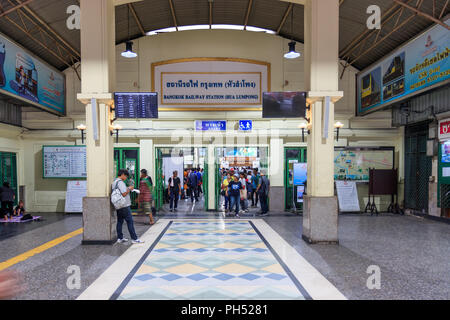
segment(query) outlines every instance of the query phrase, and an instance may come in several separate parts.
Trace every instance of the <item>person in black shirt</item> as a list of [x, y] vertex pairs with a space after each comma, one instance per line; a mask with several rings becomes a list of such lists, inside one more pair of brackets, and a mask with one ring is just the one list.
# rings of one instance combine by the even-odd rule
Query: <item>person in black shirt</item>
[[241, 188], [242, 190], [242, 185], [240, 181], [239, 180], [239, 176], [240, 175], [236, 174], [233, 176], [233, 180], [229, 183], [227, 191], [227, 195], [230, 199], [230, 205], [229, 209], [231, 213], [233, 206], [235, 206], [235, 216], [239, 218], [239, 213], [240, 193]]
[[14, 191], [10, 188], [10, 184], [8, 182], [4, 182], [2, 188], [1, 186], [0, 190], [1, 210], [5, 220], [8, 220], [8, 216], [12, 216], [13, 214], [13, 208], [15, 197]]
[[178, 176], [178, 172], [174, 170], [172, 178], [171, 176], [168, 181], [169, 185], [168, 187], [170, 199], [170, 211], [177, 211], [178, 200], [180, 195], [181, 195], [181, 185], [180, 187], [181, 182], [180, 178]]

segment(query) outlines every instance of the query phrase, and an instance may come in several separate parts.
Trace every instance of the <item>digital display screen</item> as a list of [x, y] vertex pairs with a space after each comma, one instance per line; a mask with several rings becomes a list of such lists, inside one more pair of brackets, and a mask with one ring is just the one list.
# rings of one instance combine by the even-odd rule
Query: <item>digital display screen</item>
[[134, 118], [158, 118], [158, 100], [157, 93], [115, 93], [114, 99], [115, 101], [115, 114], [116, 118], [123, 118], [127, 119]]
[[265, 92], [263, 96], [263, 118], [305, 118], [306, 114], [306, 92]]

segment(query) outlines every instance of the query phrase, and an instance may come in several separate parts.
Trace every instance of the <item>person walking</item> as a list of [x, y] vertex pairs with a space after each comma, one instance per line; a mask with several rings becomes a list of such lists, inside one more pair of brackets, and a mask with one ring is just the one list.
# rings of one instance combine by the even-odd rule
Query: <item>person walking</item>
[[174, 170], [176, 171], [173, 171], [173, 175], [169, 178], [168, 183], [169, 183], [170, 203], [170, 212], [177, 211], [178, 200], [181, 195], [181, 181], [179, 177], [178, 176], [178, 171]]
[[269, 211], [267, 200], [270, 189], [270, 182], [266, 175], [265, 171], [261, 171], [261, 176], [259, 180], [259, 184], [257, 188], [257, 193], [259, 197], [261, 205], [261, 210], [259, 215], [264, 216], [268, 215], [268, 211]]
[[257, 169], [254, 169], [253, 172], [251, 179], [252, 189], [251, 197], [252, 201], [252, 207], [257, 207], [258, 201], [258, 194], [256, 191], [259, 183], [259, 179], [260, 177]]
[[13, 190], [10, 187], [10, 186], [9, 182], [4, 182], [2, 187], [0, 187], [0, 191], [1, 209], [5, 221], [8, 221], [9, 216], [12, 220], [14, 202], [15, 198], [15, 194]]
[[240, 190], [242, 189], [242, 185], [240, 181], [239, 180], [239, 176], [240, 175], [236, 174], [233, 176], [233, 180], [229, 183], [227, 192], [229, 197], [230, 197], [230, 208], [229, 206], [230, 213], [233, 209], [234, 206], [235, 208], [235, 215], [238, 219], [239, 218], [239, 214], [240, 194]]
[[222, 191], [222, 195], [224, 196], [224, 210], [226, 214], [228, 211], [229, 205], [230, 203], [228, 193], [227, 195], [228, 186], [231, 181], [231, 177], [230, 173], [224, 172], [224, 175], [221, 187]]
[[195, 199], [195, 201], [198, 202], [198, 195], [197, 191], [198, 185], [198, 178], [197, 174], [194, 169], [189, 175], [188, 180], [188, 184], [191, 191], [191, 202], [194, 202], [194, 197]]
[[203, 175], [201, 171], [201, 169], [197, 169], [198, 186], [197, 193], [198, 193], [197, 196], [201, 195], [199, 194], [201, 193], [203, 194], [202, 186], [203, 180]]
[[149, 216], [150, 221], [150, 225], [154, 225], [154, 218], [152, 212], [153, 194], [153, 183], [151, 177], [147, 173], [147, 169], [143, 169], [139, 172], [141, 172], [139, 188], [140, 193], [138, 197], [138, 208], [145, 214]]
[[129, 174], [128, 170], [120, 169], [118, 173], [118, 176], [112, 184], [112, 190], [115, 190], [117, 188], [125, 199], [125, 207], [117, 210], [117, 227], [116, 225], [118, 239], [117, 242], [120, 243], [126, 242], [129, 240], [123, 237], [122, 228], [123, 222], [126, 221], [129, 233], [132, 239], [132, 243], [144, 243], [144, 241], [140, 240], [137, 236], [134, 228], [133, 219], [131, 211], [131, 204], [130, 193], [135, 187], [131, 184], [128, 188], [124, 182], [129, 178]]
[[241, 172], [239, 181], [241, 182], [242, 187], [240, 191], [240, 204], [242, 209], [241, 212], [242, 214], [247, 213], [249, 212], [248, 208], [247, 191], [247, 181], [246, 174], [245, 172]]

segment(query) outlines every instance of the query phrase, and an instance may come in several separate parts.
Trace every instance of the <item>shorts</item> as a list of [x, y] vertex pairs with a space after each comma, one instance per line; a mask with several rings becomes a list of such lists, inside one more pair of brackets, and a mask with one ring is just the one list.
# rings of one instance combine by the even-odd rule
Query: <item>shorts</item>
[[142, 213], [144, 213], [148, 215], [152, 212], [151, 203], [152, 202], [142, 202], [140, 203], [140, 207], [139, 211]]

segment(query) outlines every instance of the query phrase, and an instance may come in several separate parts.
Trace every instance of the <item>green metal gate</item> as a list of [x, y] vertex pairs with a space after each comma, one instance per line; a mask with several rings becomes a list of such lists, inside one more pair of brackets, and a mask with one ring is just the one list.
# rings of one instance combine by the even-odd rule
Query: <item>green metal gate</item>
[[215, 173], [215, 210], [218, 211], [219, 209], [221, 198], [221, 190], [222, 178], [220, 170], [219, 155], [219, 149], [215, 147], [215, 152], [214, 156], [215, 162], [215, 167], [214, 165], [215, 170], [214, 175]]
[[207, 211], [208, 211], [209, 207], [208, 208], [209, 200], [209, 195], [208, 197], [209, 191], [209, 184], [208, 177], [209, 173], [208, 166], [208, 150], [206, 149], [203, 168], [204, 169], [202, 179], [202, 186], [204, 201], [204, 210]]
[[155, 151], [155, 187], [156, 185], [155, 194], [155, 204], [156, 210], [160, 210], [164, 204], [164, 188], [163, 167], [163, 161], [162, 152], [158, 147]]
[[18, 199], [17, 174], [17, 169], [16, 154], [7, 152], [0, 152], [0, 186], [2, 186], [4, 182], [8, 182], [16, 195], [15, 200], [15, 205], [17, 205]]
[[[307, 152], [306, 148], [302, 147], [287, 147], [284, 151], [284, 157], [285, 161], [284, 168], [284, 175], [285, 197], [285, 210], [289, 210], [293, 209], [294, 205], [294, 196], [293, 173], [293, 163], [305, 163], [307, 160], [306, 156]], [[303, 203], [299, 202], [296, 201], [295, 205], [298, 211], [303, 210]]]
[[405, 132], [405, 208], [420, 211], [428, 212], [428, 184], [432, 166], [431, 157], [426, 155], [428, 134], [428, 123], [417, 125], [406, 127]]
[[[114, 161], [116, 176], [117, 176], [119, 169], [127, 169], [130, 174], [130, 180], [133, 181], [136, 188], [139, 188], [140, 171], [139, 164], [139, 148], [114, 148]], [[137, 209], [137, 194], [133, 192], [130, 195], [132, 204], [131, 209]]]

